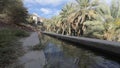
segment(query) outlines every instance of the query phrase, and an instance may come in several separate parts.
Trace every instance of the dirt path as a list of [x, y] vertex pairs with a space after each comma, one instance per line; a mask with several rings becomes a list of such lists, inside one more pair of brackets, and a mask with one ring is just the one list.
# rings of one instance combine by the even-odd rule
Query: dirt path
[[36, 32], [32, 32], [30, 36], [26, 38], [24, 38], [20, 40], [23, 44], [23, 46], [26, 52], [22, 57], [18, 57], [20, 58], [13, 64], [8, 67], [9, 68], [43, 68], [45, 64], [46, 59], [45, 58], [44, 52], [42, 50], [40, 51], [27, 50], [29, 49], [29, 46], [33, 46], [39, 44], [39, 38], [37, 33]]

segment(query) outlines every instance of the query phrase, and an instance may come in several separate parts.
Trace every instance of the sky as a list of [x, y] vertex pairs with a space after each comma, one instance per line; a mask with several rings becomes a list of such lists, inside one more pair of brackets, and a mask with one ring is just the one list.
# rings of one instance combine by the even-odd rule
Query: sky
[[[76, 0], [23, 0], [24, 4], [24, 5], [28, 10], [30, 14], [36, 14], [41, 17], [48, 18], [50, 18], [55, 15], [58, 15], [61, 9], [66, 3], [70, 2], [74, 2]], [[112, 0], [107, 0], [105, 1], [109, 2]]]
[[24, 1], [24, 5], [28, 10], [30, 14], [36, 14], [40, 16], [41, 17], [50, 18], [55, 15], [58, 15], [61, 9], [66, 3], [74, 1], [75, 0], [24, 0], [23, 3]]

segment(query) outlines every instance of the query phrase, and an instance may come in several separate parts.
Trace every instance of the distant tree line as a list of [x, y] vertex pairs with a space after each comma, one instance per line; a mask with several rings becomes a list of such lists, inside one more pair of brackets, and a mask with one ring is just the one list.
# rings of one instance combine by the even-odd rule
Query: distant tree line
[[0, 0], [0, 20], [1, 20], [8, 23], [13, 23], [17, 24], [22, 22], [26, 22], [26, 19], [28, 15], [27, 9], [24, 7], [22, 0]]

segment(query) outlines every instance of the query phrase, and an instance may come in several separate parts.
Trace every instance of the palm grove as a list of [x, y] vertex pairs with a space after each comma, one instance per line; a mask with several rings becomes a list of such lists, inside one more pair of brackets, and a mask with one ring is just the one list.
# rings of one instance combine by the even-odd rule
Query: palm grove
[[[105, 1], [103, 0], [76, 0], [76, 3], [69, 3], [67, 4], [62, 8], [60, 13], [59, 14], [59, 15], [54, 16], [50, 19], [45, 19], [44, 22], [44, 26], [46, 27], [46, 31], [52, 32], [65, 35], [76, 36], [81, 36], [93, 38], [103, 39], [113, 41], [120, 41], [120, 0], [111, 0], [111, 3], [109, 4], [105, 3]], [[102, 1], [104, 2], [101, 2]]]

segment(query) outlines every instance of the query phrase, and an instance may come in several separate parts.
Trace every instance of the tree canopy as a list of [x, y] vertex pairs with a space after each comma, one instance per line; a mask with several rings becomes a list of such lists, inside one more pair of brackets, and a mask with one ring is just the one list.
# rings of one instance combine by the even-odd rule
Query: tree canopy
[[1, 9], [0, 14], [0, 18], [3, 18], [1, 19], [10, 23], [14, 23], [18, 24], [19, 23], [27, 21], [26, 20], [26, 18], [28, 14], [27, 10], [24, 6], [22, 0], [0, 0], [0, 11]]
[[95, 0], [76, 0], [76, 3], [69, 3], [64, 6], [61, 10], [60, 14], [59, 15], [54, 17], [54, 18], [49, 19], [48, 23], [54, 25], [54, 31], [50, 29], [53, 29], [53, 26], [49, 26], [49, 29], [50, 32], [53, 32], [65, 35], [82, 36], [96, 38], [109, 40], [120, 41], [120, 37], [117, 36], [120, 36], [120, 1], [118, 0], [111, 0], [111, 3], [108, 5], [105, 1]]

